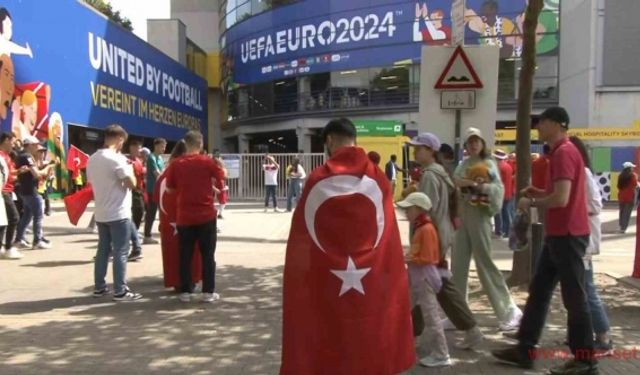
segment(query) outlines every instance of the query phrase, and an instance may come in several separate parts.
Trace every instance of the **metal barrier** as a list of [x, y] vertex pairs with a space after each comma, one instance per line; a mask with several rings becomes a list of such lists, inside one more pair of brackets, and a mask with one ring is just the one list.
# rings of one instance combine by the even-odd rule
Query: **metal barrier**
[[[229, 177], [227, 181], [230, 199], [235, 200], [261, 200], [265, 198], [264, 175], [263, 166], [265, 163], [265, 154], [222, 154], [221, 156], [225, 163]], [[271, 154], [279, 165], [277, 196], [280, 199], [286, 198], [288, 186], [286, 172], [287, 167], [290, 165], [294, 158], [298, 158], [307, 175], [316, 168], [325, 162], [325, 154]]]

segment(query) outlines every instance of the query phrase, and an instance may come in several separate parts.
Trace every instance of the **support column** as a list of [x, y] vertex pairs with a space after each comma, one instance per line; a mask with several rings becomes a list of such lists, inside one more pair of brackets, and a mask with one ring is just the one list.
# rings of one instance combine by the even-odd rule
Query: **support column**
[[239, 153], [249, 153], [250, 151], [250, 144], [251, 136], [246, 134], [241, 134], [239, 135], [238, 136], [238, 147]]
[[311, 129], [298, 128], [296, 131], [298, 143], [298, 151], [302, 151], [304, 153], [312, 153], [312, 136], [316, 135], [315, 131]]

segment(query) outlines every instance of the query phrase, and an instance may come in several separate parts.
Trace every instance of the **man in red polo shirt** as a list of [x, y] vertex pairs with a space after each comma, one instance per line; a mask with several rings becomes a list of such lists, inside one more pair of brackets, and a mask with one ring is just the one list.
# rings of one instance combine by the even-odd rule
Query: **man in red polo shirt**
[[502, 209], [494, 218], [495, 224], [495, 232], [496, 236], [501, 237], [508, 238], [510, 229], [514, 214], [514, 171], [510, 164], [506, 160], [508, 156], [505, 151], [498, 149], [492, 154], [497, 161], [499, 171], [501, 180], [504, 186], [504, 193]]
[[16, 138], [14, 134], [10, 132], [5, 132], [0, 135], [0, 155], [6, 162], [8, 169], [7, 183], [2, 188], [2, 195], [7, 214], [8, 226], [0, 228], [0, 249], [4, 239], [4, 248], [7, 252], [2, 252], [3, 256], [8, 259], [20, 259], [23, 255], [13, 246], [18, 222], [20, 217], [13, 198], [14, 186], [14, 182], [17, 176], [18, 172], [14, 163], [10, 155]]
[[202, 302], [214, 302], [220, 298], [218, 294], [214, 293], [215, 285], [215, 261], [214, 256], [217, 238], [216, 229], [216, 213], [213, 186], [221, 190], [224, 179], [224, 172], [218, 163], [206, 155], [200, 155], [203, 148], [203, 137], [201, 133], [196, 131], [189, 131], [184, 138], [187, 148], [185, 156], [175, 160], [171, 163], [166, 172], [166, 178], [167, 192], [175, 190], [177, 194], [176, 221], [179, 242], [181, 293], [178, 298], [183, 302], [189, 302], [192, 298], [193, 289], [191, 271], [193, 252], [197, 241], [201, 252], [203, 276]]
[[537, 264], [517, 336], [518, 345], [494, 351], [493, 355], [499, 360], [525, 368], [532, 368], [534, 356], [532, 354], [541, 336], [549, 306], [556, 284], [560, 281], [563, 303], [568, 312], [568, 325], [569, 345], [574, 358], [565, 364], [550, 370], [551, 374], [598, 374], [597, 363], [593, 355], [593, 328], [584, 285], [585, 273], [583, 259], [589, 240], [590, 231], [586, 203], [584, 163], [580, 153], [567, 136], [569, 117], [565, 109], [561, 107], [551, 107], [541, 114], [538, 126], [539, 138], [551, 146], [549, 179], [545, 191], [531, 186], [524, 190], [526, 196], [520, 199], [518, 206], [520, 210], [527, 211], [531, 207], [539, 207], [545, 211], [545, 244]]

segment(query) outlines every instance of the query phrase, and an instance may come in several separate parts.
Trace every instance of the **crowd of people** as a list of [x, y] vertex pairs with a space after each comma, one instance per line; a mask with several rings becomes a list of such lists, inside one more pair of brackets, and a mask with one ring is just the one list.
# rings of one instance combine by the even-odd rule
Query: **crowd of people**
[[[126, 131], [118, 125], [110, 125], [104, 132], [104, 146], [89, 158], [86, 172], [88, 181], [92, 186], [95, 203], [94, 217], [99, 237], [94, 269], [94, 297], [99, 298], [113, 293], [113, 301], [134, 301], [143, 297], [129, 288], [126, 279], [127, 262], [142, 258], [141, 244], [154, 244], [158, 243], [152, 236], [152, 230], [159, 206], [161, 207], [160, 220], [165, 286], [175, 288], [181, 301], [188, 302], [194, 298], [195, 281], [202, 281], [202, 302], [212, 302], [220, 298], [215, 292], [215, 253], [217, 233], [217, 219], [222, 217], [222, 213], [216, 209], [214, 202], [217, 195], [223, 208], [226, 203], [225, 169], [221, 159], [203, 153], [203, 137], [201, 133], [192, 131], [176, 144], [166, 167], [163, 157], [167, 142], [160, 138], [154, 140], [153, 151], [144, 153], [141, 142], [135, 139], [129, 140], [129, 153], [126, 157], [121, 151], [128, 138]], [[113, 263], [113, 291], [108, 289], [105, 277], [110, 258]], [[202, 258], [193, 263], [193, 251], [198, 248]], [[144, 218], [144, 238], [140, 240], [138, 230]], [[193, 271], [200, 273], [197, 277], [193, 277]]]
[[[378, 182], [384, 207], [393, 194], [400, 169], [394, 154], [381, 170], [378, 153], [362, 154], [376, 170], [364, 169], [350, 186], [346, 178], [325, 187], [319, 176], [337, 176], [361, 163], [353, 124], [347, 119], [335, 120], [328, 124], [323, 135], [330, 158], [325, 166], [314, 171], [310, 176], [301, 198], [305, 213], [295, 214], [288, 244], [284, 284], [284, 325], [282, 373], [297, 373], [313, 365], [326, 368], [319, 358], [334, 359], [330, 353], [350, 352], [354, 338], [336, 335], [333, 349], [312, 346], [322, 344], [320, 340], [309, 340], [309, 351], [295, 347], [295, 343], [310, 334], [309, 324], [323, 323], [314, 327], [321, 331], [324, 324], [348, 323], [354, 332], [363, 329], [381, 313], [398, 320], [398, 309], [411, 316], [415, 345], [423, 346], [427, 354], [418, 363], [428, 367], [449, 366], [451, 362], [445, 329], [465, 331], [464, 339], [456, 345], [464, 349], [474, 348], [485, 339], [467, 302], [470, 259], [474, 259], [479, 280], [499, 323], [499, 329], [517, 340], [517, 344], [491, 352], [497, 360], [527, 369], [533, 368], [535, 356], [555, 287], [560, 283], [563, 303], [567, 311], [567, 343], [573, 355], [571, 360], [549, 371], [553, 374], [598, 374], [597, 359], [613, 351], [608, 316], [594, 283], [592, 257], [599, 253], [601, 236], [600, 212], [603, 206], [600, 189], [595, 180], [587, 148], [578, 137], [568, 137], [569, 115], [562, 107], [552, 107], [542, 113], [537, 127], [540, 140], [545, 143], [542, 155], [533, 155], [532, 184], [521, 192], [515, 190], [515, 156], [498, 149], [491, 152], [480, 130], [470, 127], [463, 138], [465, 155], [461, 163], [452, 162], [452, 152], [433, 133], [421, 133], [409, 142], [418, 168], [411, 171], [411, 180], [396, 205], [405, 210], [409, 221], [411, 244], [404, 255], [412, 308], [404, 310], [404, 301], [390, 301], [385, 313], [356, 308], [354, 302], [367, 307], [370, 293], [377, 295], [376, 261], [395, 248], [397, 244], [378, 245], [388, 232], [386, 227], [368, 253], [361, 248], [350, 251], [351, 237], [335, 239], [331, 244], [350, 255], [346, 271], [329, 271], [344, 281], [337, 298], [354, 298], [343, 300], [352, 308], [340, 307], [324, 311], [322, 306], [335, 304], [334, 296], [307, 292], [301, 288], [331, 287], [331, 281], [315, 274], [329, 262], [335, 262], [335, 256], [318, 239], [323, 224], [309, 220], [314, 214], [308, 208], [317, 206], [318, 197], [340, 199], [340, 207], [348, 206], [357, 200], [358, 185], [372, 179]], [[544, 247], [536, 262], [527, 300], [523, 309], [517, 306], [503, 277], [492, 258], [492, 236], [509, 236], [515, 214], [532, 216], [532, 208], [536, 208], [544, 227]], [[620, 190], [620, 232], [625, 231], [630, 207], [634, 207], [638, 181], [633, 163], [626, 163], [618, 183]], [[396, 373], [410, 368], [415, 361], [399, 355], [391, 358], [382, 373]], [[390, 346], [406, 344], [404, 327], [396, 326], [394, 334], [381, 334]], [[343, 365], [353, 371], [371, 368], [371, 360], [354, 355]], [[386, 261], [382, 278], [389, 280], [394, 263]], [[298, 323], [294, 315], [320, 315], [304, 323]], [[370, 186], [367, 191], [371, 197], [377, 194]], [[310, 353], [326, 350], [322, 357]], [[317, 261], [323, 252], [328, 260]], [[350, 274], [349, 285], [342, 274]], [[300, 229], [306, 220], [307, 233]], [[340, 146], [331, 145], [338, 137]], [[379, 182], [378, 175], [384, 176], [384, 183]]]
[[[54, 167], [59, 164], [59, 160], [47, 160], [47, 147], [34, 136], [28, 136], [20, 141], [13, 133], [5, 132], [0, 135], [0, 182], [2, 186], [3, 201], [5, 209], [0, 210], [0, 258], [9, 259], [21, 259], [23, 255], [20, 250], [27, 249], [49, 249], [53, 244], [44, 236], [43, 227], [44, 217], [52, 214], [48, 195], [54, 178]], [[33, 235], [31, 242], [27, 237], [29, 230]], [[28, 229], [31, 223], [33, 228]]]

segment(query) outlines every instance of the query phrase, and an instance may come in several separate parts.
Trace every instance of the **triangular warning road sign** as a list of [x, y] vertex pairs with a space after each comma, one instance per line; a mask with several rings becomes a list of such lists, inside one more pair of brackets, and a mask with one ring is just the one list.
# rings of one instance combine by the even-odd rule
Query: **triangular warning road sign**
[[455, 50], [438, 80], [435, 86], [436, 89], [445, 89], [482, 88], [483, 84], [475, 71], [462, 47], [458, 46]]

